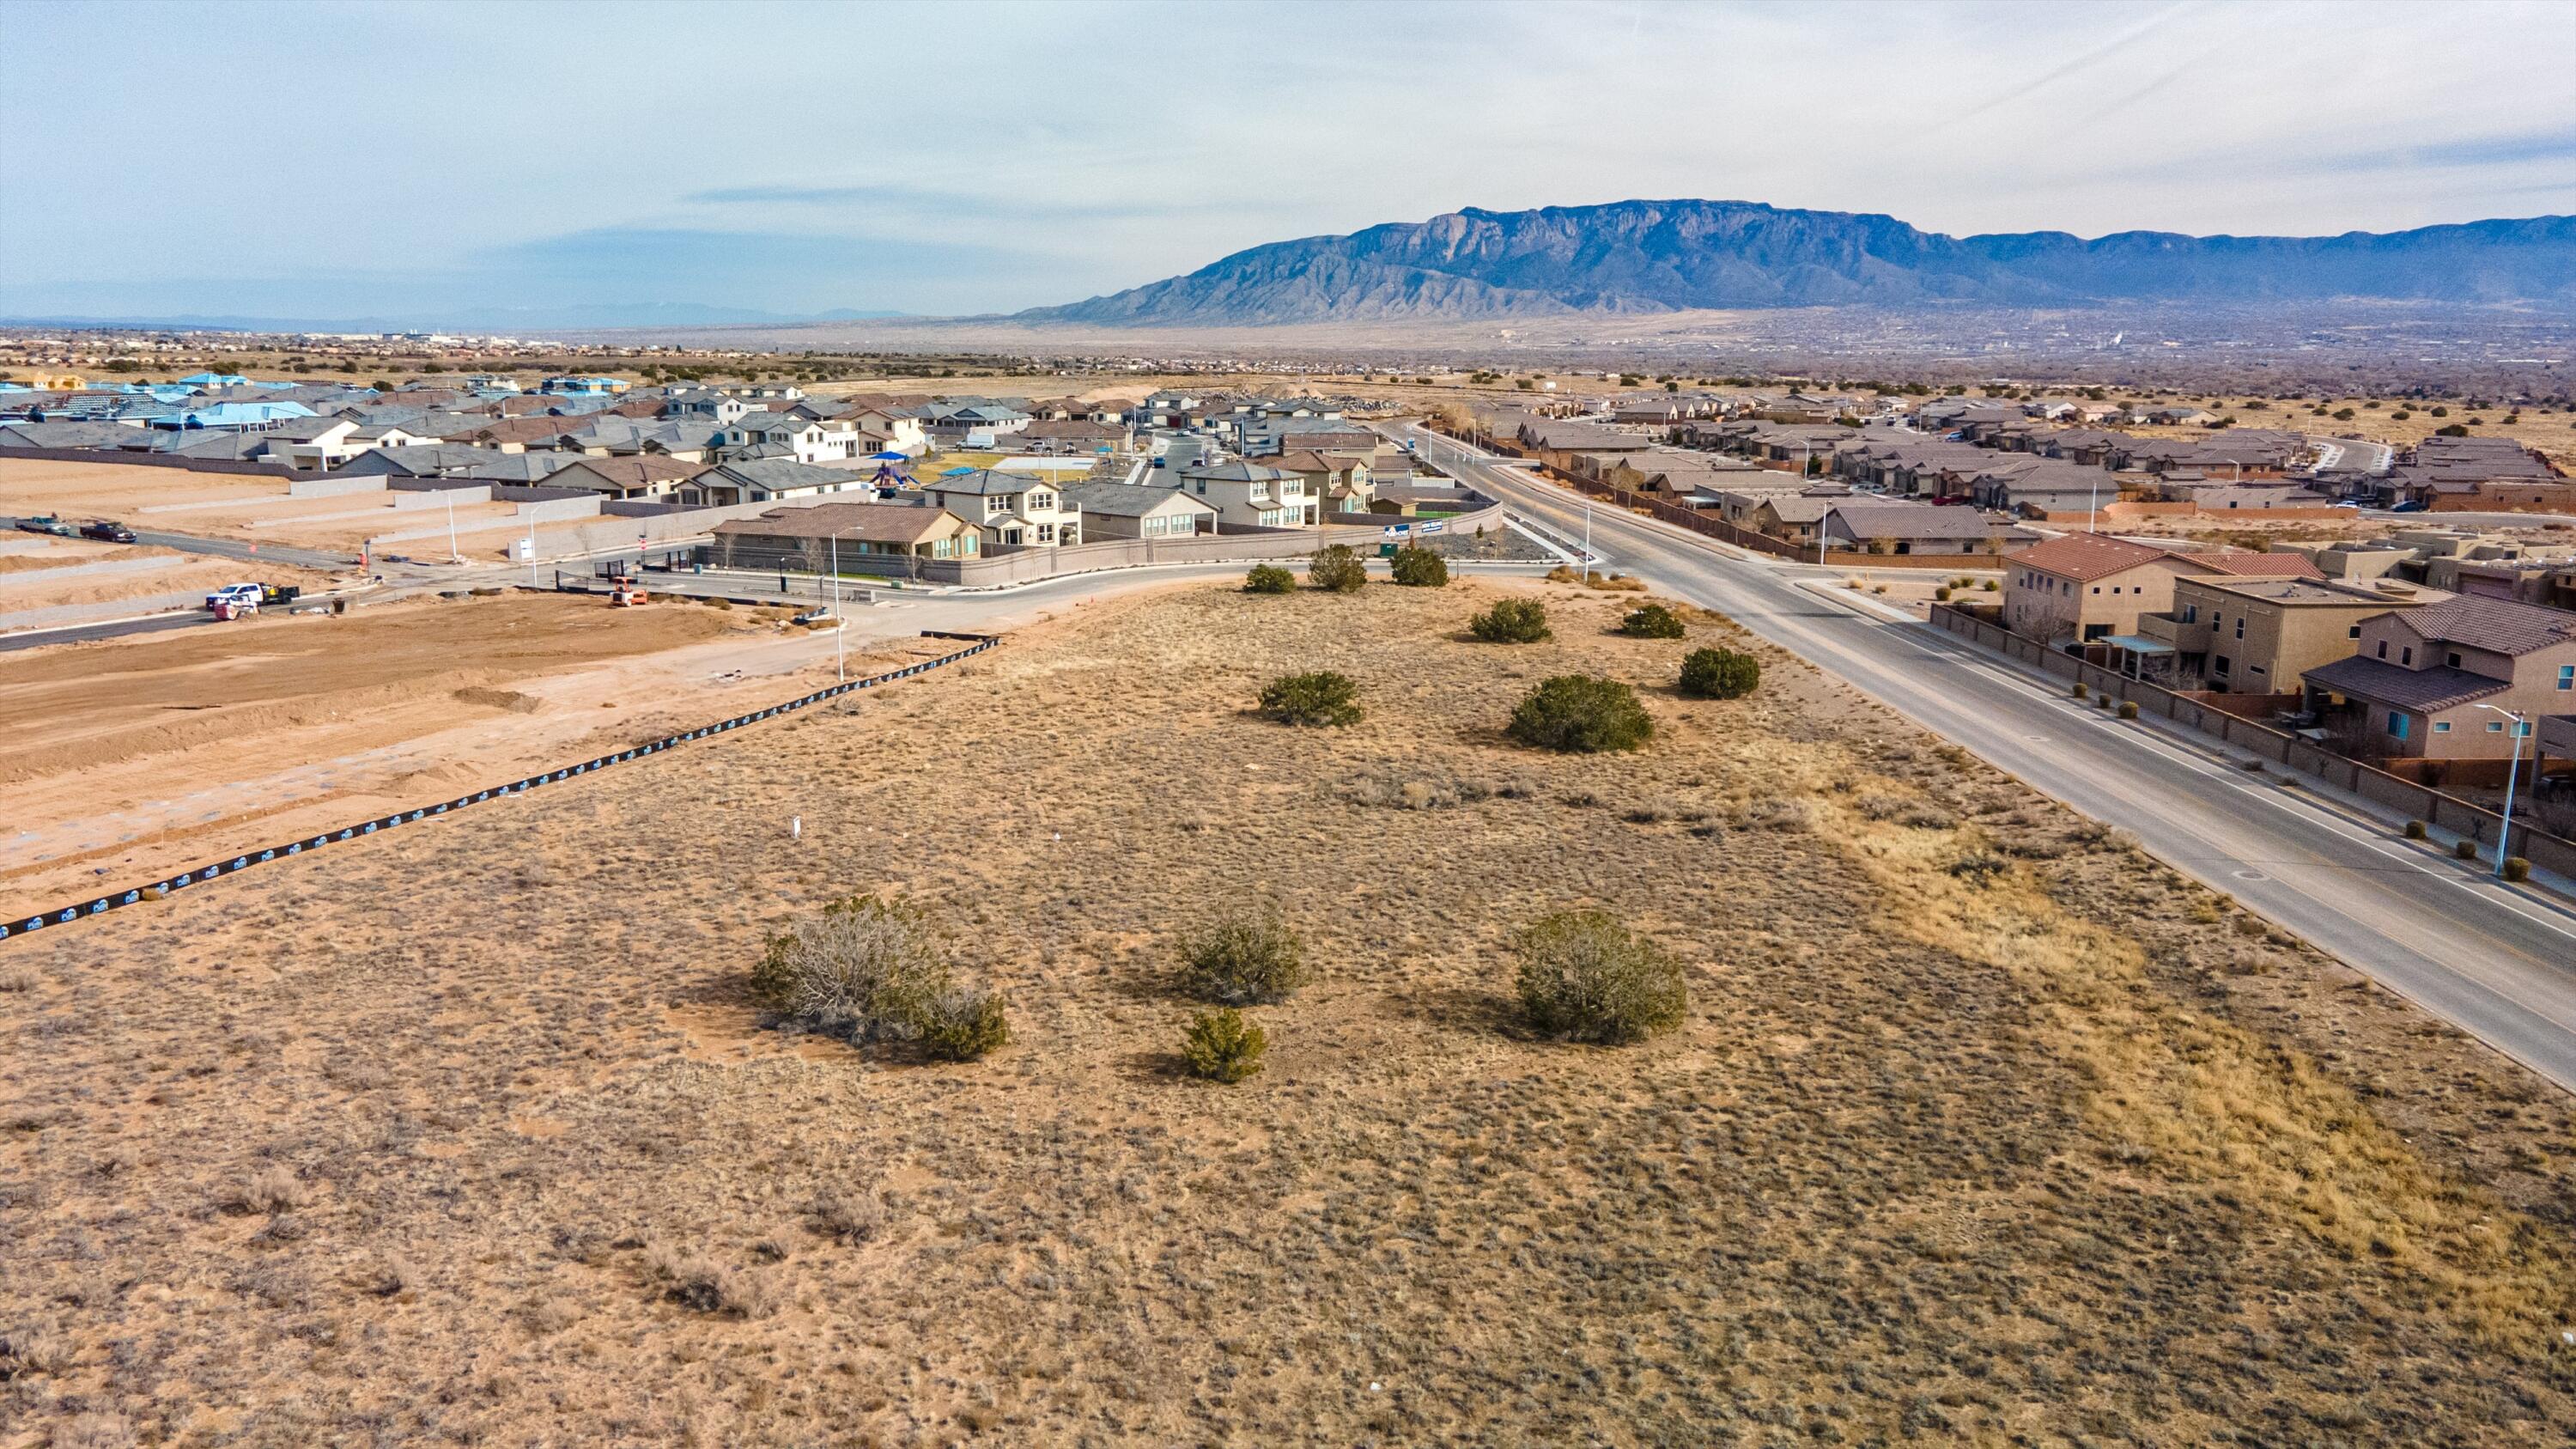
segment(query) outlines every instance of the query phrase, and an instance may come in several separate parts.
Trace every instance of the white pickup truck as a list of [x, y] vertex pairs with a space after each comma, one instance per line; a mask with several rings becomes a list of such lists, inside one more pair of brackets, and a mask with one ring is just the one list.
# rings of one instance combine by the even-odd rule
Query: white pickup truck
[[236, 583], [224, 586], [206, 596], [205, 607], [219, 618], [228, 619], [254, 614], [258, 611], [264, 593], [258, 583]]

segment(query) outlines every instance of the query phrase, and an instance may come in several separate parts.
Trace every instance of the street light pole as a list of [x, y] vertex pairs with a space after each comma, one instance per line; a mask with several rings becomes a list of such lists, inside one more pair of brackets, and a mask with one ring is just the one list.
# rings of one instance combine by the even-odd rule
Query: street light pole
[[832, 574], [832, 614], [836, 645], [836, 667], [840, 681], [846, 682], [845, 638], [840, 603], [840, 573], [837, 562], [837, 539], [839, 530], [835, 529], [829, 537]]
[[2519, 771], [2519, 758], [2526, 717], [2520, 713], [2493, 705], [2479, 704], [2478, 708], [2505, 715], [2511, 722], [2512, 745], [2502, 819], [2492, 872], [2495, 878], [2501, 879], [2508, 852], [2516, 783]]
[[457, 549], [455, 523], [453, 511], [453, 490], [442, 490], [446, 502], [448, 530], [450, 534], [451, 556], [451, 564], [460, 563], [461, 559]]

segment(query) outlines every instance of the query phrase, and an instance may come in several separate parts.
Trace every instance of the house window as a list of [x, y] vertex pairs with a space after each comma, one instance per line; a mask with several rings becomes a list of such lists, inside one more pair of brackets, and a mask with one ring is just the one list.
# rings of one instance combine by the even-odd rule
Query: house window
[[2376, 657], [2383, 660], [2387, 657], [2388, 646], [2386, 641], [2382, 640], [2377, 643]]
[[2409, 737], [2409, 721], [2406, 715], [2392, 711], [2387, 715], [2387, 732], [2392, 738], [2403, 741]]
[[2412, 646], [2406, 646], [2401, 649], [2401, 665], [2412, 667]]
[[2489, 733], [2502, 733], [2504, 726], [2502, 721], [2496, 721], [2485, 724], [2485, 730]]
[[2556, 679], [2556, 688], [2560, 691], [2576, 691], [2576, 665], [2560, 666]]
[[2457, 651], [2449, 651], [2446, 655], [2446, 664], [2452, 668], [2459, 668], [2462, 664], [2462, 655]]
[[2451, 722], [2445, 721], [2434, 721], [2431, 726], [2432, 733], [2441, 734], [2451, 732], [2452, 726]]
[[2095, 595], [2099, 595], [2102, 591], [2102, 586], [2096, 585], [2091, 587], [2091, 592]]
[[2195, 623], [2197, 618], [2197, 604], [2184, 604], [2179, 611], [2179, 621], [2186, 624]]
[[2212, 656], [2212, 672], [2214, 676], [2223, 679], [2229, 675], [2231, 670], [2231, 662], [2229, 656]]
[[2245, 616], [2240, 615], [2235, 622], [2233, 637], [2240, 640], [2244, 637]]
[[2356, 640], [2360, 638], [2361, 634], [2361, 629], [2359, 623], [2354, 623], [2349, 627], [2347, 638]]

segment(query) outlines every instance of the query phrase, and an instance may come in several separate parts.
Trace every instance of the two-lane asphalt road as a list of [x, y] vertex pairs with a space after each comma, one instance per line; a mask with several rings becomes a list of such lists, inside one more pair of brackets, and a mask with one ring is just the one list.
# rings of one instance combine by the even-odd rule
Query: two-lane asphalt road
[[[1613, 565], [1738, 622], [2094, 819], [2130, 830], [2148, 851], [2566, 1087], [2576, 1091], [2576, 912], [2532, 893], [2495, 885], [2483, 874], [2278, 786], [2278, 775], [2254, 776], [2144, 721], [2118, 721], [2067, 699], [2060, 684], [2039, 678], [1924, 623], [1896, 623], [1835, 601], [1808, 572], [1738, 558], [1688, 532], [1603, 505], [1590, 509], [1592, 546]], [[1474, 486], [1580, 538], [1586, 510], [1579, 496], [1415, 427], [1395, 430]]]

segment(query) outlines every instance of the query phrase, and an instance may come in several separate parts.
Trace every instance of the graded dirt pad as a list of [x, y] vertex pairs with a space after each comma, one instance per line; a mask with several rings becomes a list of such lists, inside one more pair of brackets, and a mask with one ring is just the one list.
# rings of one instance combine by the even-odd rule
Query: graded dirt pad
[[[79, 1422], [160, 1442], [1418, 1444], [1917, 1442], [2562, 1443], [2576, 1428], [2567, 1100], [2076, 818], [1766, 648], [1762, 690], [1729, 704], [1684, 700], [1665, 687], [1688, 648], [1743, 638], [1707, 617], [1670, 643], [1607, 634], [1633, 599], [1544, 586], [1557, 638], [1524, 648], [1466, 643], [1465, 618], [1511, 585], [1259, 598], [1196, 584], [1032, 628], [972, 663], [534, 795], [0, 947], [0, 1217], [3, 1422], [35, 1440]], [[1008, 991], [1014, 1042], [978, 1065], [937, 1066], [771, 1025], [743, 992], [766, 931], [849, 891], [901, 891], [942, 923], [965, 971]], [[1583, 902], [1613, 910], [1689, 964], [1690, 1020], [1650, 1045], [1607, 1051], [1535, 1040], [1513, 1024], [1507, 937], [1542, 911]], [[1174, 1074], [1187, 1007], [1169, 989], [1183, 928], [1267, 896], [1304, 932], [1318, 981], [1257, 1018], [1273, 1039], [1267, 1071], [1231, 1089]], [[1635, 680], [1661, 732], [1639, 756], [1565, 759], [1515, 748], [1496, 728], [1539, 678], [1578, 669]], [[1341, 731], [1287, 731], [1246, 708], [1267, 678], [1324, 666], [1353, 675], [1368, 718]]]

